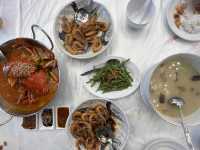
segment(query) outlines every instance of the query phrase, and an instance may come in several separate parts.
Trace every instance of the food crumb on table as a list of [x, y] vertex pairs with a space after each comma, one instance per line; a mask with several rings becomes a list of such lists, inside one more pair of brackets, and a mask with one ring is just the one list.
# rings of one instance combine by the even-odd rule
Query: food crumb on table
[[2, 149], [7, 146], [7, 142], [5, 140], [1, 146], [0, 144], [0, 150], [4, 150]]
[[0, 20], [0, 30], [3, 26], [3, 21], [1, 17]]
[[3, 143], [4, 146], [7, 146], [7, 142], [5, 140]]

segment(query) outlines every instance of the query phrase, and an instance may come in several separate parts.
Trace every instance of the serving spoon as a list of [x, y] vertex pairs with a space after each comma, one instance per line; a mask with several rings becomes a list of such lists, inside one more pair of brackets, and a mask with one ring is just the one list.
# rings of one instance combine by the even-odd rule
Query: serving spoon
[[105, 126], [107, 127], [98, 128], [96, 131], [96, 135], [97, 139], [101, 142], [101, 150], [103, 150], [107, 148], [107, 146], [109, 150], [117, 150], [117, 146], [120, 145], [121, 145], [121, 143], [118, 139], [114, 138], [112, 130], [110, 126]]
[[184, 123], [183, 119], [183, 115], [182, 108], [185, 103], [184, 99], [183, 98], [174, 96], [175, 97], [171, 97], [168, 101], [168, 103], [177, 107], [178, 107], [180, 118], [180, 123], [184, 132], [187, 144], [190, 150], [195, 150], [192, 142], [189, 130]]
[[93, 14], [95, 14], [98, 9], [99, 8], [96, 8], [92, 10], [93, 2], [93, 0], [89, 0], [89, 2], [88, 6], [82, 8], [78, 8], [77, 4], [76, 2], [72, 2], [71, 5], [71, 6], [73, 9], [75, 13], [74, 18], [75, 22], [79, 23], [77, 22], [86, 23], [89, 19], [89, 17]]
[[[2, 63], [6, 64], [7, 60], [7, 59], [4, 53], [2, 53], [6, 50], [1, 46], [0, 47], [0, 58], [1, 62], [4, 62]], [[8, 78], [7, 77], [8, 71], [9, 69], [7, 65], [5, 65], [3, 67], [3, 73], [4, 77]]]
[[101, 128], [103, 129], [99, 129], [96, 131], [96, 135], [98, 139], [101, 143], [101, 150], [103, 150], [108, 146], [109, 146], [109, 150], [118, 150], [113, 146], [113, 142], [112, 138], [106, 136], [106, 133], [107, 135], [110, 131], [109, 130], [111, 129], [105, 128]]

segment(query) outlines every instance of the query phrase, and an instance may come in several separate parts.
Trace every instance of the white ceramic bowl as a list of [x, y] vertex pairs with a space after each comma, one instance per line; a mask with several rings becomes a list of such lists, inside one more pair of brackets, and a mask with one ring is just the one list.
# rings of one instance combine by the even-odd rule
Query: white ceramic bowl
[[[92, 77], [93, 75], [92, 73], [84, 76], [82, 76], [82, 80], [83, 78], [85, 88], [92, 94], [98, 97], [99, 97], [107, 99], [113, 99], [111, 100], [122, 98], [130, 95], [135, 92], [138, 88], [139, 87], [141, 78], [139, 69], [138, 68], [130, 59], [129, 62], [126, 63], [127, 70], [128, 70], [133, 78], [132, 86], [131, 86], [126, 89], [119, 91], [115, 91], [104, 93], [101, 91], [97, 91], [98, 87], [98, 84], [94, 85], [96, 86], [91, 87], [91, 85], [87, 83]], [[127, 59], [120, 57], [114, 56], [110, 56], [99, 62], [94, 63], [90, 63], [83, 68], [85, 69], [81, 72], [86, 72], [93, 69], [95, 65], [96, 66], [103, 66], [108, 60], [113, 59], [117, 59], [121, 61], [125, 61]]]
[[[155, 13], [156, 7], [155, 9], [155, 5], [152, 0], [130, 0], [127, 5], [126, 12], [127, 22], [129, 26], [133, 28], [138, 29], [144, 28], [147, 24], [149, 24]], [[145, 15], [142, 18], [143, 21], [142, 22], [138, 22], [137, 17], [138, 16], [142, 15], [143, 14]], [[142, 10], [140, 10], [144, 8], [146, 8], [147, 9]], [[145, 7], [144, 7], [145, 3], [147, 6]], [[148, 5], [147, 4], [148, 2]]]
[[175, 9], [177, 4], [180, 3], [180, 0], [172, 0], [170, 3], [168, 8], [167, 11], [166, 16], [167, 14], [167, 21], [170, 28], [176, 35], [183, 39], [190, 41], [200, 41], [200, 33], [194, 34], [189, 33], [181, 29], [177, 28], [177, 26], [175, 24], [174, 17]]
[[[145, 103], [146, 104], [152, 108], [161, 118], [170, 123], [175, 125], [179, 125], [178, 118], [175, 118], [167, 116], [163, 114], [158, 111], [157, 110], [153, 104], [151, 99], [150, 96], [150, 82], [154, 72], [157, 67], [163, 62], [167, 59], [179, 57], [180, 59], [180, 57], [192, 64], [192, 66], [200, 72], [200, 56], [194, 55], [195, 54], [180, 53], [182, 54], [178, 54], [172, 55], [166, 58], [162, 61], [154, 65], [152, 65], [152, 67], [148, 69], [144, 75], [144, 76], [141, 82], [140, 89], [141, 95]], [[200, 124], [200, 107], [197, 111], [188, 116], [184, 118], [184, 122], [188, 125], [192, 126]]]
[[162, 138], [158, 138], [160, 139], [155, 139], [150, 142], [145, 146], [143, 150], [162, 150], [160, 149], [165, 150], [187, 150], [184, 146], [179, 143], [178, 144], [175, 140], [174, 142], [174, 139]]
[[71, 111], [67, 121], [66, 126], [68, 132], [69, 140], [70, 138], [69, 145], [71, 149], [74, 149], [75, 147], [75, 138], [71, 135], [70, 130], [70, 126], [72, 122], [72, 114], [77, 110], [81, 108], [84, 108], [89, 106], [93, 106], [97, 104], [103, 104], [105, 106], [108, 101], [111, 102], [111, 109], [114, 114], [121, 120], [119, 124], [119, 129], [118, 127], [115, 133], [115, 137], [120, 140], [121, 144], [117, 149], [118, 150], [123, 150], [128, 140], [129, 132], [129, 124], [126, 116], [122, 110], [116, 105], [110, 101], [109, 100], [99, 99], [91, 99], [82, 103], [78, 106], [72, 111]]
[[[113, 22], [110, 14], [108, 10], [103, 5], [99, 3], [94, 1], [93, 3], [93, 7], [96, 8], [98, 7], [98, 11], [99, 15], [98, 19], [105, 22], [109, 24], [109, 30], [107, 31], [108, 43], [102, 47], [102, 49], [98, 52], [95, 53], [90, 50], [88, 52], [81, 54], [77, 55], [73, 55], [66, 50], [63, 45], [64, 43], [59, 37], [59, 32], [61, 32], [61, 23], [60, 21], [63, 16], [69, 17], [73, 17], [74, 15], [74, 11], [71, 6], [70, 3], [63, 7], [58, 13], [54, 23], [53, 31], [55, 42], [59, 49], [65, 54], [73, 58], [80, 59], [87, 59], [92, 58], [104, 52], [110, 45], [112, 40], [113, 30]], [[80, 8], [81, 8], [88, 5], [88, 0], [75, 0], [75, 1]]]

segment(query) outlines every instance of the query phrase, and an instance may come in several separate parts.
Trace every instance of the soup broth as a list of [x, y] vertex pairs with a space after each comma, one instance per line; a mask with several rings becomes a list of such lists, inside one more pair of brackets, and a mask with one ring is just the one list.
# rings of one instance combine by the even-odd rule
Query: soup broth
[[172, 117], [178, 117], [178, 113], [177, 108], [176, 106], [173, 106], [168, 103], [169, 98], [173, 97], [174, 96], [182, 97], [184, 99], [185, 103], [183, 107], [183, 112], [184, 116], [187, 116], [198, 110], [200, 106], [200, 75], [198, 71], [190, 64], [181, 58], [170, 58], [172, 59], [167, 59], [164, 63], [160, 64], [158, 68], [154, 71], [151, 81], [150, 88], [151, 99], [153, 104], [158, 111], [162, 114]]
[[[54, 57], [54, 54], [39, 43], [33, 41], [28, 39], [17, 39], [3, 45], [6, 50], [7, 51], [3, 51], [7, 58], [6, 63], [1, 62], [0, 67], [0, 96], [1, 94], [0, 105], [9, 113], [19, 115], [23, 114], [24, 115], [33, 113], [38, 111], [48, 103], [54, 96], [57, 90], [58, 86], [59, 75], [58, 70], [57, 63]], [[5, 71], [3, 72], [4, 67], [9, 68], [5, 76]]]

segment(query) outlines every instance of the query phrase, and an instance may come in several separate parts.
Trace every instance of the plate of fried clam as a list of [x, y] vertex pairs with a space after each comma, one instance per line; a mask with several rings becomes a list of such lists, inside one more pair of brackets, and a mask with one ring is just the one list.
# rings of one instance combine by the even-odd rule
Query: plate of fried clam
[[76, 0], [66, 5], [58, 14], [55, 21], [54, 26], [54, 36], [57, 46], [66, 54], [71, 57], [79, 59], [86, 59], [94, 57], [102, 53], [107, 49], [111, 42], [113, 29], [113, 25], [111, 17], [107, 9], [103, 5], [99, 3], [94, 1], [90, 1], [86, 0], [87, 1]]
[[111, 148], [118, 150], [122, 150], [126, 143], [128, 138], [129, 128], [128, 121], [125, 115], [121, 109], [113, 103], [107, 100], [101, 99], [91, 99], [84, 102], [75, 108], [71, 113], [69, 117], [67, 122], [66, 127], [69, 132], [68, 133], [70, 139], [69, 146], [71, 149], [84, 150], [97, 150]]

